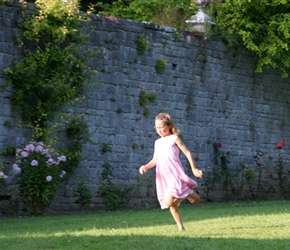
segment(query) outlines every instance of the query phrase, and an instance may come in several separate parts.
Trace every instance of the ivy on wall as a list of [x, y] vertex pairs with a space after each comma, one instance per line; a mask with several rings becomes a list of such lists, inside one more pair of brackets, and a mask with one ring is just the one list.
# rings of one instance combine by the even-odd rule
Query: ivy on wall
[[[12, 89], [11, 99], [12, 107], [19, 112], [22, 119], [33, 131], [32, 140], [37, 142], [41, 146], [44, 142], [49, 144], [48, 148], [58, 140], [52, 140], [52, 133], [59, 124], [54, 122], [54, 117], [62, 106], [77, 99], [82, 92], [89, 79], [89, 71], [86, 67], [86, 62], [91, 54], [85, 52], [83, 46], [87, 37], [79, 31], [82, 24], [87, 20], [86, 16], [79, 13], [78, 1], [70, 1], [66, 3], [61, 0], [48, 1], [44, 0], [35, 0], [36, 9], [32, 13], [23, 6], [21, 10], [23, 20], [18, 24], [23, 32], [22, 37], [17, 38], [16, 41], [23, 51], [23, 59], [14, 63], [11, 67], [5, 69], [5, 79], [10, 85]], [[68, 139], [67, 149], [62, 151], [66, 157], [62, 165], [62, 175], [61, 180], [56, 176], [52, 177], [47, 171], [51, 169], [49, 161], [32, 161], [36, 163], [27, 165], [28, 171], [24, 172], [18, 165], [14, 164], [14, 170], [18, 168], [17, 181], [22, 184], [18, 191], [25, 207], [33, 214], [42, 214], [53, 199], [60, 182], [66, 179], [62, 177], [71, 175], [78, 166], [81, 159], [82, 144], [88, 140], [88, 128], [81, 116], [69, 115], [63, 116]], [[30, 149], [26, 148], [22, 151], [27, 155], [33, 157], [36, 149]], [[31, 169], [37, 163], [38, 175], [47, 177], [39, 179]], [[41, 182], [42, 192], [35, 194], [39, 187], [38, 182]], [[35, 205], [39, 206], [37, 210], [32, 209]]]
[[24, 54], [24, 58], [5, 70], [5, 75], [6, 81], [10, 83], [13, 90], [11, 101], [14, 108], [18, 110], [24, 122], [33, 128], [39, 128], [43, 132], [37, 134], [38, 139], [47, 139], [48, 135], [45, 130], [48, 121], [52, 121], [54, 116], [54, 112], [59, 110], [61, 106], [73, 100], [83, 91], [84, 85], [88, 79], [85, 66], [88, 56], [83, 50], [81, 46], [87, 37], [79, 32], [79, 27], [86, 18], [78, 13], [78, 7], [75, 1], [65, 5], [61, 0], [50, 1], [36, 0], [36, 11], [30, 14], [23, 7], [22, 14], [24, 22], [19, 23], [24, 35], [16, 40], [22, 49]]

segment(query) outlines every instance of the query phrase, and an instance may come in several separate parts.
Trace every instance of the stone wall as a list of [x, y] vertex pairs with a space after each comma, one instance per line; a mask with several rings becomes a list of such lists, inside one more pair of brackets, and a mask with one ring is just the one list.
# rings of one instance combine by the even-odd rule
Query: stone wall
[[[185, 143], [194, 155], [198, 167], [204, 171], [204, 180], [198, 180], [199, 186], [198, 190], [202, 197], [222, 198], [221, 185], [218, 185], [208, 192], [207, 188], [214, 165], [213, 143], [220, 142], [225, 153], [231, 151], [229, 167], [240, 170], [241, 165], [258, 170], [254, 155], [256, 150], [262, 151], [263, 181], [274, 190], [278, 190], [277, 172], [275, 166], [279, 157], [283, 152], [283, 159], [286, 164], [289, 160], [288, 148], [290, 113], [289, 95], [290, 91], [289, 79], [282, 79], [276, 70], [266, 70], [261, 74], [255, 74], [254, 58], [248, 53], [242, 50], [236, 56], [229, 52], [221, 41], [191, 36], [188, 33], [148, 23], [142, 23], [121, 19], [113, 19], [105, 17], [92, 16], [89, 32], [91, 44], [90, 48], [99, 50], [98, 55], [88, 61], [88, 65], [97, 71], [86, 91], [84, 100], [72, 106], [65, 107], [64, 110], [72, 109], [75, 113], [84, 114], [89, 128], [91, 140], [96, 143], [88, 143], [83, 146], [83, 159], [73, 178], [63, 185], [55, 201], [50, 208], [54, 210], [71, 210], [76, 208], [75, 199], [75, 192], [79, 182], [83, 180], [93, 195], [92, 207], [104, 207], [103, 201], [97, 194], [103, 164], [107, 162], [113, 167], [114, 182], [123, 185], [134, 185], [139, 197], [130, 202], [131, 206], [158, 206], [155, 191], [154, 168], [142, 177], [138, 172], [138, 167], [152, 158], [154, 142], [158, 137], [153, 128], [155, 116], [162, 111], [169, 112], [182, 133]], [[17, 11], [20, 6], [8, 5], [0, 5], [0, 87], [7, 86], [3, 78], [3, 71], [22, 56], [21, 50], [13, 43], [15, 36], [22, 32], [17, 27]], [[11, 89], [7, 88], [0, 93], [0, 151], [8, 145], [24, 145], [30, 138], [30, 131], [26, 128], [18, 126], [18, 115], [11, 110], [9, 99]], [[5, 167], [5, 173], [9, 175], [5, 192], [1, 190], [1, 196], [9, 196], [13, 174], [11, 170], [13, 159], [2, 156], [2, 160]], [[141, 106], [138, 100], [142, 89], [156, 96], [156, 100]], [[136, 40], [139, 36], [145, 38], [149, 45], [144, 54], [139, 55]], [[163, 73], [157, 73], [155, 66], [159, 59], [166, 60], [166, 67]], [[245, 192], [254, 192], [258, 190], [254, 183], [248, 183]], [[274, 148], [281, 139], [287, 143], [283, 151]], [[100, 145], [111, 145], [113, 151], [103, 154]], [[186, 158], [181, 154], [182, 161], [187, 172], [192, 176], [188, 168]], [[268, 195], [276, 196], [274, 191]]]

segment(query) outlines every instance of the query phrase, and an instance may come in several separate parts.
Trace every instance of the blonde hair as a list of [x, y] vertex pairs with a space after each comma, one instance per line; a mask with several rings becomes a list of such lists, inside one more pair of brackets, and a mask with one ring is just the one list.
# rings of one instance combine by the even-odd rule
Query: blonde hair
[[180, 133], [180, 132], [175, 125], [171, 117], [168, 113], [160, 113], [155, 117], [155, 121], [158, 120], [158, 121], [162, 121], [166, 126], [170, 126], [170, 128], [169, 132], [172, 134], [179, 135]]

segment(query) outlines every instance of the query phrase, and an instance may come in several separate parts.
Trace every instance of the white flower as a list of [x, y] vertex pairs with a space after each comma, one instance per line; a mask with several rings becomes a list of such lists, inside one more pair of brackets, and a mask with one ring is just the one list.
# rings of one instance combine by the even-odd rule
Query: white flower
[[21, 151], [20, 155], [21, 155], [22, 158], [25, 158], [29, 156], [29, 153], [25, 151]]
[[66, 171], [62, 170], [60, 175], [60, 179], [61, 178], [65, 177], [63, 176], [66, 175]]
[[66, 160], [66, 156], [61, 156], [57, 157], [57, 159], [60, 163], [62, 161], [65, 162]]
[[52, 177], [51, 176], [47, 176], [46, 179], [47, 182], [51, 182], [52, 181]]
[[31, 166], [38, 166], [38, 161], [36, 160], [32, 160], [31, 162]]
[[34, 152], [35, 150], [35, 146], [32, 144], [28, 144], [25, 148], [26, 151], [29, 152]]
[[13, 164], [13, 169], [15, 173], [15, 174], [19, 174], [21, 172], [21, 168], [16, 164]]
[[0, 179], [3, 179], [8, 178], [7, 175], [5, 175], [1, 170], [0, 173]]
[[53, 165], [51, 164], [55, 164], [55, 162], [53, 158], [49, 158], [46, 163], [48, 166]]
[[35, 151], [38, 152], [42, 152], [43, 150], [43, 146], [39, 145], [37, 147], [36, 145]]
[[43, 155], [50, 157], [49, 152], [49, 150], [47, 149], [42, 149], [44, 150], [40, 153]]

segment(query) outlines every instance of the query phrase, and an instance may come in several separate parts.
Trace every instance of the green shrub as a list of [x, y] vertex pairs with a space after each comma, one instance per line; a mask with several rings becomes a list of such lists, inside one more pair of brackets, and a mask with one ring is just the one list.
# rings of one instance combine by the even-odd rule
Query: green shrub
[[106, 206], [106, 209], [110, 211], [127, 208], [129, 202], [131, 198], [132, 200], [132, 195], [130, 194], [132, 189], [132, 186], [128, 185], [118, 185], [112, 182], [112, 180], [113, 174], [111, 165], [107, 162], [102, 166], [103, 170], [101, 175], [100, 186], [98, 190], [98, 193], [102, 198]]
[[92, 196], [90, 192], [84, 183], [84, 181], [81, 181], [78, 185], [78, 187], [75, 193], [75, 194], [77, 198], [75, 202], [77, 204], [81, 207], [79, 208], [88, 208], [90, 206], [91, 202]]

